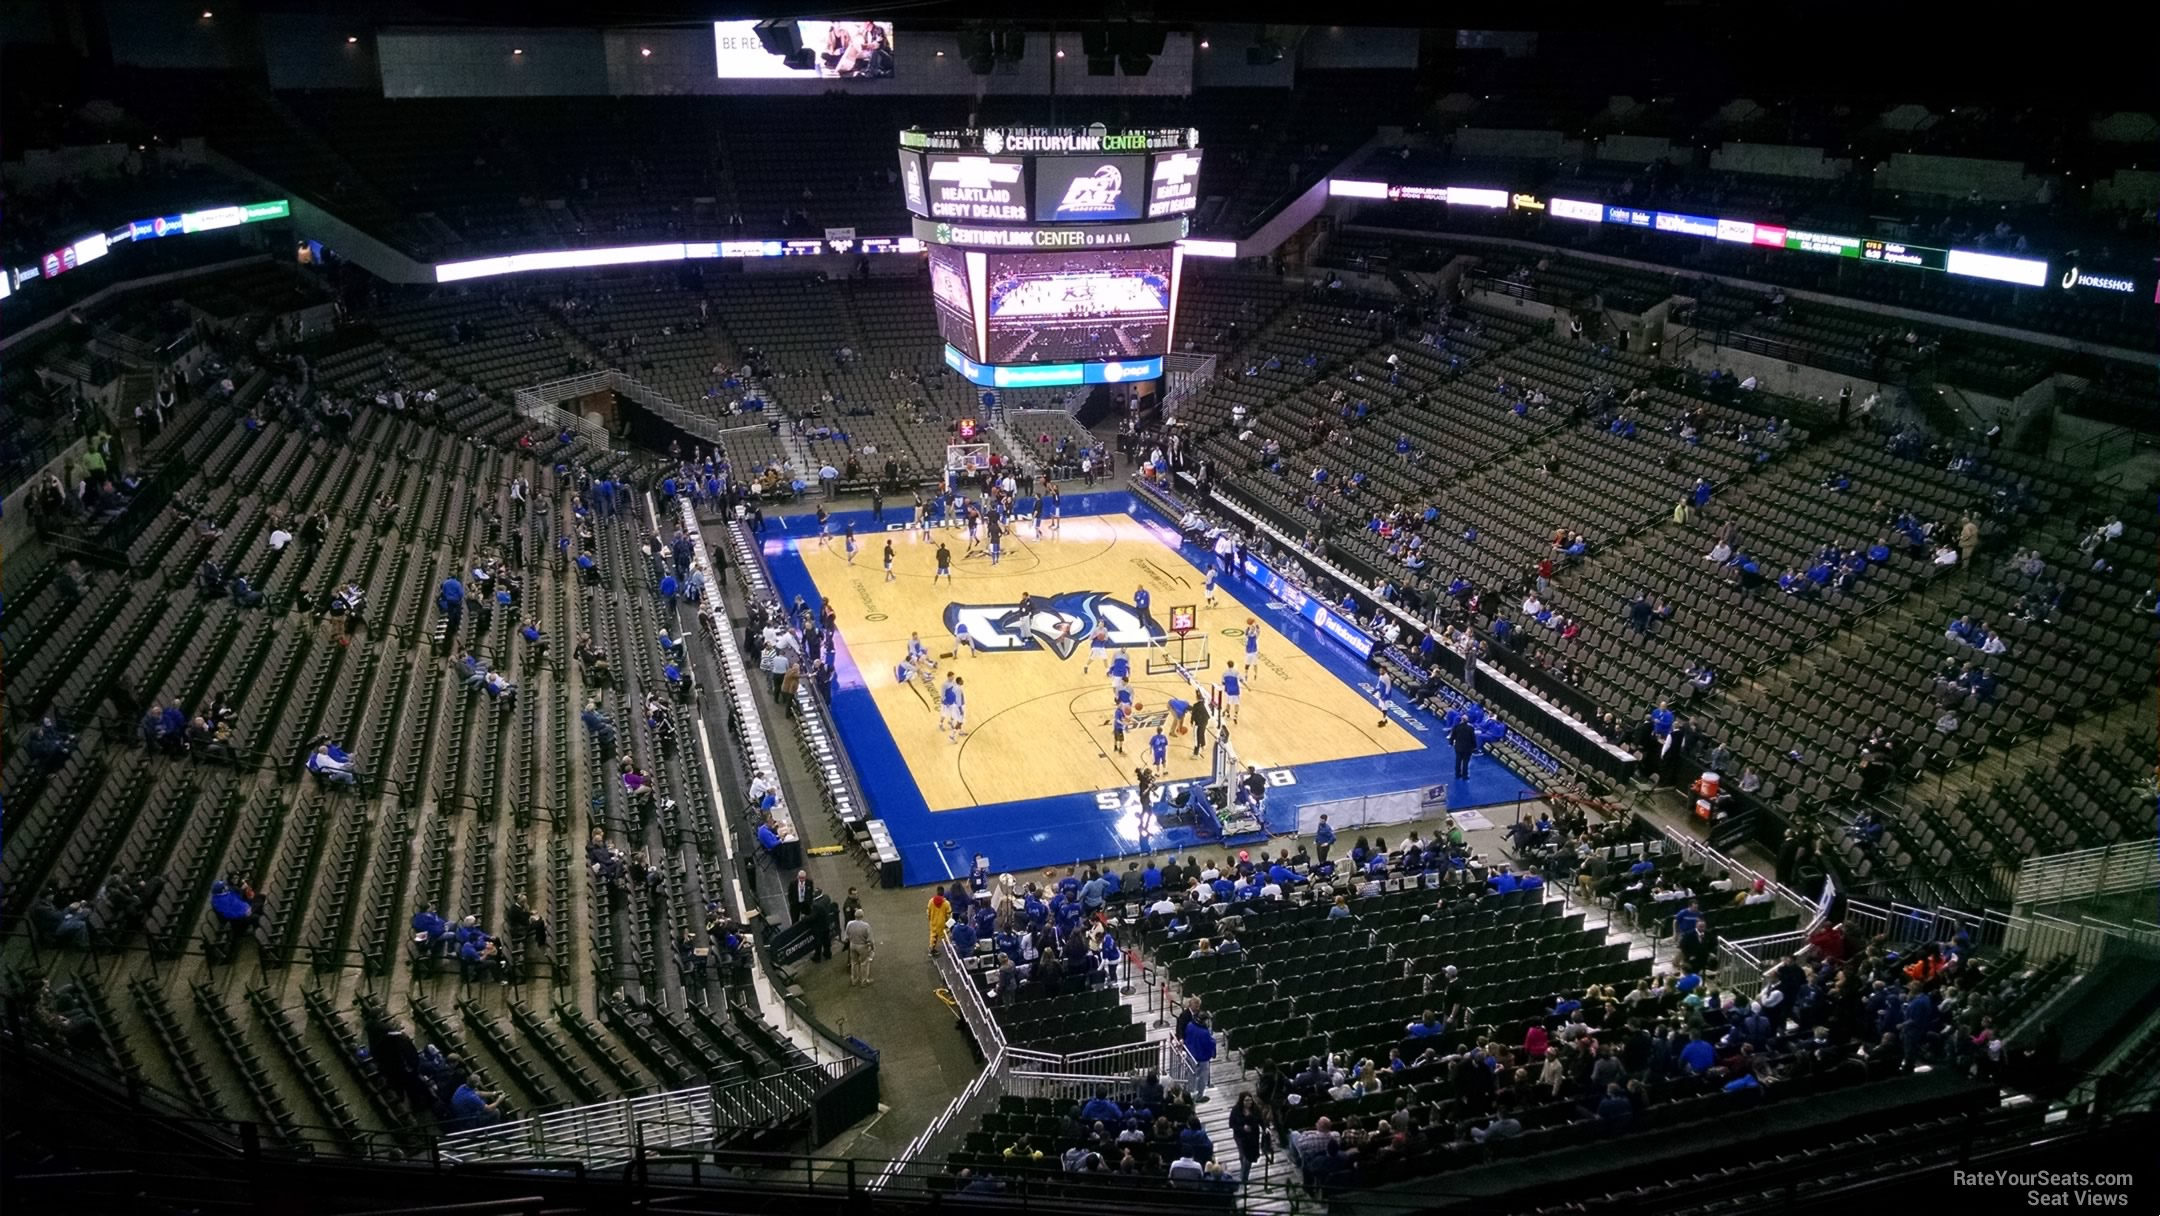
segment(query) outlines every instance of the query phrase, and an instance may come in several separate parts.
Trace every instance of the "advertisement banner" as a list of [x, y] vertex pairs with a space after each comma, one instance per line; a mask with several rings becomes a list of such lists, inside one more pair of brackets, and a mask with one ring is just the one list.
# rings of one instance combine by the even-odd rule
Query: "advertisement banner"
[[944, 363], [972, 383], [986, 388], [1017, 388], [1130, 383], [1158, 379], [1163, 375], [1163, 361], [1160, 357], [1093, 363], [995, 365], [978, 362], [948, 344], [944, 350]]
[[1337, 611], [1280, 575], [1266, 563], [1249, 553], [1243, 557], [1244, 572], [1277, 600], [1321, 631], [1349, 649], [1361, 659], [1369, 660], [1375, 648], [1375, 641], [1363, 631], [1343, 618]]
[[1121, 224], [1107, 223], [1089, 226], [988, 228], [918, 219], [913, 220], [914, 236], [926, 243], [985, 249], [1019, 251], [1052, 251], [1169, 245], [1185, 238], [1191, 223], [1184, 215], [1169, 218]]
[[1196, 209], [1198, 198], [1197, 188], [1201, 169], [1201, 153], [1197, 150], [1155, 155], [1153, 159], [1147, 215], [1152, 218], [1192, 212]]
[[908, 211], [914, 215], [928, 217], [930, 213], [928, 204], [922, 156], [915, 152], [903, 149], [898, 153], [904, 202]]
[[1030, 219], [1023, 184], [1025, 162], [1017, 158], [935, 154], [925, 157], [929, 216], [934, 219], [1021, 223]]

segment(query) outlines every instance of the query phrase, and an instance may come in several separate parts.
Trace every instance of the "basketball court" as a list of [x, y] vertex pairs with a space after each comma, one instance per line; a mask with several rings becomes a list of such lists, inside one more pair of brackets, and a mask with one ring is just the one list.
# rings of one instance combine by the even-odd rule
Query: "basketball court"
[[[821, 545], [814, 516], [769, 517], [763, 550], [783, 596], [833, 600], [839, 625], [833, 716], [866, 792], [903, 852], [910, 884], [966, 873], [979, 852], [997, 869], [1025, 869], [1190, 843], [1215, 825], [1166, 826], [1140, 814], [1134, 769], [1152, 762], [1148, 743], [1173, 697], [1190, 702], [1214, 693], [1232, 663], [1245, 684], [1224, 755], [1214, 720], [1197, 755], [1191, 733], [1173, 738], [1159, 781], [1167, 798], [1198, 790], [1227, 767], [1258, 767], [1269, 779], [1264, 824], [1226, 811], [1220, 830], [1232, 842], [1295, 829], [1297, 805], [1361, 792], [1434, 786], [1451, 781], [1452, 757], [1436, 721], [1397, 697], [1384, 725], [1363, 664], [1241, 576], [1223, 575], [1213, 609], [1206, 605], [1203, 570], [1216, 559], [1127, 493], [1066, 494], [1060, 526], [1037, 538], [1032, 520], [1013, 526], [997, 564], [956, 525], [920, 530], [903, 510], [875, 523], [866, 511], [836, 513]], [[1112, 680], [1088, 643], [1098, 624], [1107, 634], [1109, 657], [1126, 656], [1136, 705], [1121, 755], [1114, 749]], [[1466, 806], [1514, 800], [1522, 784], [1498, 763], [1480, 755], [1468, 783], [1453, 783], [1446, 800]], [[940, 691], [948, 674], [958, 674], [966, 699], [966, 726], [956, 743], [941, 726]], [[904, 684], [897, 676], [915, 634], [937, 665]], [[1247, 677], [1247, 619], [1258, 624], [1257, 674]], [[951, 578], [938, 577], [935, 552], [942, 543], [951, 551]], [[856, 527], [857, 551], [851, 566], [841, 536], [848, 523]], [[891, 539], [894, 580], [886, 582], [882, 549]], [[1150, 601], [1144, 618], [1135, 593], [1144, 587]], [[958, 645], [962, 626], [979, 645]], [[1179, 818], [1159, 799], [1159, 816]]]

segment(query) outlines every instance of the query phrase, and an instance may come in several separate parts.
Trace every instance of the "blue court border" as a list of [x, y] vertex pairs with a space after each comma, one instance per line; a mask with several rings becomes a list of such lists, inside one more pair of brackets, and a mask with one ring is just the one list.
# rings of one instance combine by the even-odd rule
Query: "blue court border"
[[[929, 810], [849, 648], [844, 624], [837, 640], [831, 712], [838, 735], [858, 775], [870, 812], [884, 821], [902, 855], [907, 885], [942, 882], [968, 873], [978, 852], [997, 870], [1013, 872], [1144, 852], [1125, 815], [1099, 807], [1094, 791], [1011, 801], [934, 812]], [[1394, 724], [1420, 732], [1423, 749], [1291, 766], [1295, 784], [1270, 786], [1265, 816], [1270, 835], [1294, 833], [1300, 804], [1417, 788], [1444, 790], [1449, 811], [1509, 803], [1533, 794], [1534, 785], [1483, 752], [1473, 758], [1468, 780], [1452, 780], [1453, 757], [1437, 717], [1397, 695], [1390, 718]], [[1369, 696], [1373, 673], [1359, 659], [1242, 574], [1224, 578], [1219, 589], [1271, 626], [1339, 679]], [[792, 543], [817, 535], [814, 514], [768, 515], [759, 546], [776, 591], [790, 604], [798, 594], [814, 606], [822, 603], [818, 588]], [[1175, 523], [1127, 491], [1065, 494], [1065, 518], [1124, 513], [1152, 526], [1167, 546], [1176, 538]], [[888, 509], [881, 524], [866, 509], [830, 513], [832, 534], [853, 523], [872, 571], [886, 527], [914, 519], [913, 508]], [[1151, 832], [1149, 843], [1155, 852], [1195, 844], [1190, 828]], [[1215, 561], [1212, 552], [1185, 540], [1175, 550], [1197, 569]], [[1127, 596], [1129, 588], [1058, 588], [1054, 591], [1100, 590]], [[1226, 843], [1256, 842], [1265, 838], [1253, 834]]]

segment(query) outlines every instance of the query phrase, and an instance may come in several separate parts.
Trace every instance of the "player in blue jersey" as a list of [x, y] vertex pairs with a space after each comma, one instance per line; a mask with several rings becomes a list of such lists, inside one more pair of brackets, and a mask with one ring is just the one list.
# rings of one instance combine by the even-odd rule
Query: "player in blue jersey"
[[1169, 741], [1159, 725], [1148, 741], [1153, 765], [1158, 768], [1166, 767], [1167, 752]]
[[1221, 681], [1224, 720], [1230, 722], [1239, 721], [1242, 681], [1235, 663], [1228, 663]]
[[1112, 721], [1113, 753], [1123, 755], [1123, 745], [1129, 718], [1129, 707], [1122, 702], [1115, 707]]
[[816, 521], [820, 548], [829, 547], [829, 513], [826, 507], [821, 504], [816, 511]]
[[1182, 736], [1188, 732], [1187, 716], [1193, 707], [1189, 701], [1174, 696], [1167, 699], [1168, 725], [1173, 736]]
[[1123, 689], [1128, 685], [1130, 677], [1130, 659], [1121, 652], [1111, 658], [1108, 667], [1108, 673], [1118, 688]]
[[1109, 657], [1109, 643], [1110, 637], [1107, 625], [1099, 622], [1090, 638], [1088, 659], [1083, 663], [1083, 674], [1087, 674], [1095, 661], [1107, 661]]

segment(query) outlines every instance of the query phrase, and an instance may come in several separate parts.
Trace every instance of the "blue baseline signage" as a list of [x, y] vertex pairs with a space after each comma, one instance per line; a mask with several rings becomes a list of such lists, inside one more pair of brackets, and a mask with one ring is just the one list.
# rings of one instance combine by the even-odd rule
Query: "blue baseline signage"
[[1243, 559], [1245, 573], [1283, 603], [1326, 634], [1346, 646], [1360, 658], [1369, 660], [1375, 648], [1374, 640], [1360, 629], [1345, 620], [1337, 611], [1280, 575], [1265, 563], [1247, 553]]

